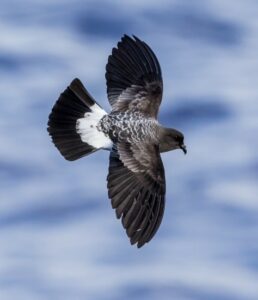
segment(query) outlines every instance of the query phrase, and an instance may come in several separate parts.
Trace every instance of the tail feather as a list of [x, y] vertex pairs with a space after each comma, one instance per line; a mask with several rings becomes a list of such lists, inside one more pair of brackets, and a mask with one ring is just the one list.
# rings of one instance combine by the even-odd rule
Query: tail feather
[[76, 78], [71, 83], [69, 87], [73, 93], [74, 93], [77, 98], [81, 100], [85, 105], [90, 107], [94, 105], [96, 102], [94, 99], [86, 89], [83, 85], [80, 80]]
[[[60, 96], [53, 108], [49, 116], [48, 127], [47, 129], [51, 137], [53, 142], [65, 159], [72, 161], [92, 153], [101, 148], [102, 144], [105, 144], [109, 139], [101, 132], [97, 131], [96, 126], [101, 117], [106, 114], [87, 91], [79, 79], [74, 79], [64, 92]], [[94, 141], [97, 141], [101, 140], [101, 144]]]

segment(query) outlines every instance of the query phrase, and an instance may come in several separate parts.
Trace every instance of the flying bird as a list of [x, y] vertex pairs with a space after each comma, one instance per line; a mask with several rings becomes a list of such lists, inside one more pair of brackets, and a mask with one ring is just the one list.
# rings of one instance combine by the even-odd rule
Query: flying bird
[[110, 113], [105, 112], [85, 88], [79, 79], [75, 78], [59, 97], [49, 116], [48, 130], [53, 142], [65, 159], [73, 161], [102, 149], [110, 151], [107, 181], [108, 193], [112, 206], [115, 210], [117, 218], [120, 218], [132, 245], [137, 244], [138, 249], [152, 239], [159, 227], [164, 214], [166, 184], [164, 169], [160, 153], [181, 148], [186, 155], [186, 148], [183, 134], [175, 129], [163, 127], [157, 120], [158, 113], [162, 98], [163, 85], [161, 68], [155, 54], [147, 44], [135, 36], [131, 37], [124, 35], [108, 59], [106, 70], [107, 97], [112, 108]]

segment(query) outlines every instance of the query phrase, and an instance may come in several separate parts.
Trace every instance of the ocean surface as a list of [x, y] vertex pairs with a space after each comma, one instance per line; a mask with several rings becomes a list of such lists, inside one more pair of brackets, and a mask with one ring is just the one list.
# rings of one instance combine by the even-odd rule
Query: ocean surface
[[[214, 0], [100, 1], [0, 0], [0, 300], [128, 300], [258, 300], [258, 4], [257, 0], [235, 1]], [[59, 95], [75, 77], [79, 77], [101, 105], [109, 112], [104, 75], [108, 55], [124, 33], [134, 34], [148, 43], [156, 54], [162, 67], [164, 82], [164, 95], [159, 117], [160, 122], [184, 132], [188, 153], [185, 157], [181, 151], [168, 152], [162, 156], [166, 172], [167, 185], [166, 208], [162, 224], [154, 239], [141, 249], [131, 246], [120, 223], [116, 218], [107, 195], [106, 180], [109, 152], [101, 151], [73, 163], [65, 161], [52, 144], [46, 130], [48, 115]]]

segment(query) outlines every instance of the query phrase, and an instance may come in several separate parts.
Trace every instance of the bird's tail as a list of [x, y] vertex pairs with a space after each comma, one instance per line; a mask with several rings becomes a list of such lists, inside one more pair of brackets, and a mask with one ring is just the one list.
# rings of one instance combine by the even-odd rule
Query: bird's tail
[[103, 134], [97, 127], [98, 122], [106, 113], [96, 102], [83, 85], [79, 79], [74, 79], [64, 92], [60, 96], [53, 108], [49, 116], [48, 127], [47, 129], [51, 137], [53, 142], [62, 155], [68, 160], [72, 161], [92, 153], [102, 148], [110, 148], [112, 143], [108, 137]]

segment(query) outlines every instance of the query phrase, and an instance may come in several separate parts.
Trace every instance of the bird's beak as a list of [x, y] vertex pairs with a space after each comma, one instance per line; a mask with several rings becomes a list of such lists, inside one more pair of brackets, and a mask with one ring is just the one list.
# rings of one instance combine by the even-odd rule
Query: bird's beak
[[183, 143], [180, 147], [184, 153], [185, 154], [187, 154], [187, 150], [185, 145]]

